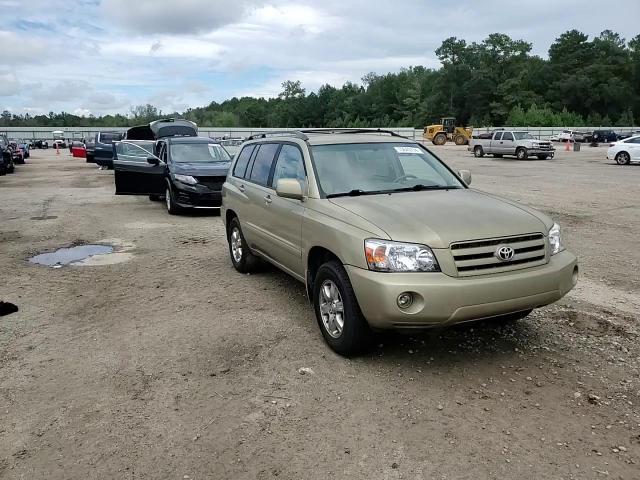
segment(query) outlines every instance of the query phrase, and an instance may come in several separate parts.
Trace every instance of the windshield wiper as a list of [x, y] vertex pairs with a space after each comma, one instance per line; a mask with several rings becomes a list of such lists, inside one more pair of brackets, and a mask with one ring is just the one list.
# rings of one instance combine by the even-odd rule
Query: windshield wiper
[[348, 192], [335, 193], [326, 195], [326, 198], [332, 198], [346, 196], [374, 195], [387, 192], [385, 191], [366, 191], [359, 189], [354, 189]]
[[404, 192], [411, 191], [432, 190], [444, 190], [457, 189], [462, 188], [457, 186], [449, 186], [431, 185], [417, 184], [411, 187], [405, 187], [394, 189], [384, 191], [387, 192]]

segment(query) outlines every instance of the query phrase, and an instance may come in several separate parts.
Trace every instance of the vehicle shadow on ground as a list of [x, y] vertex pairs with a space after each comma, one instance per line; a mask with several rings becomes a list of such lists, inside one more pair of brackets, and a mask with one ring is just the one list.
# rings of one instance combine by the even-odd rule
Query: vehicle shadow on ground
[[[490, 319], [451, 326], [412, 331], [389, 331], [374, 332], [369, 345], [356, 358], [364, 362], [375, 361], [382, 356], [403, 364], [407, 362], [429, 363], [435, 360], [435, 364], [465, 364], [482, 358], [507, 359], [512, 358], [531, 346], [545, 343], [537, 322], [533, 321], [531, 317], [516, 321], [509, 321]], [[305, 330], [318, 329], [312, 307], [307, 298], [304, 285], [266, 262], [261, 262], [253, 274], [268, 277], [281, 287], [281, 300], [283, 304], [292, 302], [292, 293], [300, 294], [293, 297], [301, 309], [307, 309], [310, 315], [300, 319]], [[307, 324], [308, 317], [314, 320], [311, 324]]]

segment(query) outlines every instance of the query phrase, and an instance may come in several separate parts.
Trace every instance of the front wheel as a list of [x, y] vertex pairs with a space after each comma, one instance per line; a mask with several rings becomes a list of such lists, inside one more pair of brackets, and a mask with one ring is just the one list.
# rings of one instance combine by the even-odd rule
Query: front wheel
[[625, 165], [630, 164], [630, 157], [629, 153], [625, 152], [620, 152], [616, 155], [615, 159], [618, 165]]
[[229, 223], [227, 233], [227, 238], [229, 247], [229, 251], [233, 266], [239, 273], [250, 273], [255, 270], [259, 259], [251, 252], [245, 239], [242, 232], [238, 218], [234, 217]]
[[544, 154], [540, 154], [542, 155], [537, 155], [537, 158], [541, 160], [546, 160], [548, 157], [548, 155]]
[[473, 152], [475, 157], [480, 158], [484, 156], [484, 154], [483, 147], [479, 145], [477, 146], [475, 146]]
[[433, 144], [438, 145], [442, 145], [446, 144], [447, 138], [446, 134], [442, 133], [437, 133], [434, 137], [432, 141]]
[[467, 139], [463, 136], [462, 135], [458, 135], [454, 137], [454, 143], [459, 146], [465, 145], [467, 143]]
[[526, 160], [528, 157], [528, 153], [526, 149], [527, 148], [518, 148], [516, 152], [516, 157], [521, 160]]
[[318, 324], [325, 340], [332, 350], [341, 355], [347, 356], [355, 354], [363, 350], [368, 344], [371, 335], [371, 331], [360, 309], [353, 289], [345, 269], [338, 261], [333, 260], [324, 264], [318, 269], [313, 286], [313, 303]]
[[179, 205], [177, 205], [173, 197], [170, 186], [166, 186], [165, 199], [167, 211], [170, 215], [175, 215], [179, 214], [182, 209]]

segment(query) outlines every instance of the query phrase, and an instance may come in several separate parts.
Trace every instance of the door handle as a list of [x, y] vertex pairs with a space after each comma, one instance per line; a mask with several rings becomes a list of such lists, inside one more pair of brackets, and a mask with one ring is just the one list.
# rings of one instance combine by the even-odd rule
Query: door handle
[[272, 203], [272, 199], [270, 195], [268, 193], [264, 198], [265, 203], [268, 205]]
[[240, 186], [239, 184], [238, 190], [239, 188], [240, 192], [244, 192], [245, 191], [245, 187], [242, 183]]

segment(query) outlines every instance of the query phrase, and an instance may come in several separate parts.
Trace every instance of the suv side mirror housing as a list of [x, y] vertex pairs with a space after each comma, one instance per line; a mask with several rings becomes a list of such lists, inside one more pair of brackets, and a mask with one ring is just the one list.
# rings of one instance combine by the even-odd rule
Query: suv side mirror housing
[[152, 156], [148, 156], [150, 157], [147, 157], [147, 163], [151, 164], [152, 165], [159, 165], [160, 161], [157, 157]]
[[276, 194], [280, 197], [294, 199], [299, 200], [303, 200], [303, 193], [302, 188], [299, 181], [295, 179], [289, 178], [282, 178], [277, 181], [276, 188]]
[[462, 179], [467, 186], [471, 184], [472, 180], [472, 176], [470, 171], [468, 170], [460, 170], [459, 169], [458, 174]]

